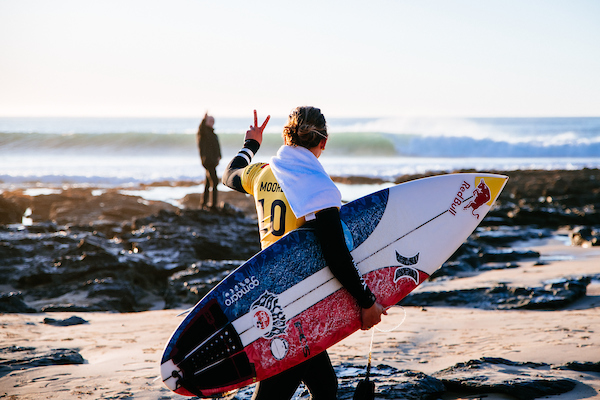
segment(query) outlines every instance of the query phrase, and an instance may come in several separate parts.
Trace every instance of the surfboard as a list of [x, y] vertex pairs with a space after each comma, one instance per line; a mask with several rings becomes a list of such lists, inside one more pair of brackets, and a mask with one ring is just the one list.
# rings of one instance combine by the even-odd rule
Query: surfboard
[[[166, 345], [161, 362], [161, 376], [166, 386], [174, 392], [187, 396], [214, 397], [275, 375], [316, 355], [360, 329], [360, 310], [356, 302], [333, 275], [324, 261], [317, 238], [311, 229], [302, 227], [291, 232], [241, 265], [200, 300], [179, 325]], [[477, 227], [501, 192], [508, 178], [504, 175], [469, 173], [443, 175], [415, 180], [378, 191], [342, 206], [340, 212], [346, 243], [361, 274], [381, 304], [386, 307], [397, 303], [426, 279], [450, 257]]]

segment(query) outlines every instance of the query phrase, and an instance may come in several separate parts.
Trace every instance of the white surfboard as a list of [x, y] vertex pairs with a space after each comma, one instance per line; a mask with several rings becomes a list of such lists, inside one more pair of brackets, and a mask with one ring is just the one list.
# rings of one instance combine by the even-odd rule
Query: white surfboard
[[[233, 272], [200, 301], [176, 330], [166, 347], [161, 363], [161, 374], [166, 385], [177, 393], [204, 397], [217, 395], [275, 375], [323, 351], [360, 328], [360, 310], [354, 299], [340, 284], [325, 264], [317, 238], [310, 228], [298, 228], [256, 255]], [[507, 177], [502, 175], [472, 173], [443, 175], [412, 181], [379, 191], [342, 206], [340, 213], [347, 243], [359, 271], [381, 304], [387, 307], [398, 302], [426, 279], [448, 259], [478, 226], [506, 184]]]

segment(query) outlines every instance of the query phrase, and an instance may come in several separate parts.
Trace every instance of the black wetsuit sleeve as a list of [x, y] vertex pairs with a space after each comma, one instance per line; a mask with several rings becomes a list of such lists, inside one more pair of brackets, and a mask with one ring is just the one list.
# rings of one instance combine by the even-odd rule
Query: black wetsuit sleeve
[[247, 193], [242, 185], [241, 180], [244, 168], [249, 165], [253, 157], [256, 153], [260, 146], [259, 142], [253, 139], [247, 139], [245, 142], [243, 147], [227, 166], [222, 178], [222, 183], [226, 186], [230, 188], [243, 193]]
[[319, 211], [316, 215], [316, 219], [315, 228], [317, 236], [321, 244], [325, 260], [333, 274], [357, 301], [360, 307], [365, 308], [370, 308], [377, 300], [358, 272], [355, 266], [351, 255], [346, 245], [338, 209], [334, 207]]

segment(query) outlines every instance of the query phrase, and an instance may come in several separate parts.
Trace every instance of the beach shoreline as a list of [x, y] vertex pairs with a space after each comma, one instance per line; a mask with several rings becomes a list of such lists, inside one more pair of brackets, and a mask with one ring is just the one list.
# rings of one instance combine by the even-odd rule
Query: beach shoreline
[[[0, 225], [3, 260], [1, 294], [23, 290], [21, 300], [30, 310], [0, 313], [0, 398], [101, 398], [178, 399], [185, 398], [169, 391], [158, 378], [160, 358], [168, 338], [183, 318], [180, 314], [225, 273], [259, 249], [253, 198], [234, 192], [221, 191], [221, 200], [228, 206], [215, 212], [198, 209], [201, 193], [194, 190], [200, 182], [158, 182], [135, 189], [191, 187], [193, 191], [180, 198], [179, 206], [134, 195], [131, 187], [113, 188], [68, 186], [57, 188], [37, 185], [31, 196], [25, 187], [3, 192], [0, 200], [13, 207], [12, 221]], [[485, 379], [510, 382], [514, 389], [522, 379], [573, 384], [573, 388], [547, 398], [567, 400], [600, 397], [600, 343], [597, 338], [600, 327], [600, 250], [594, 235], [597, 217], [600, 171], [587, 169], [572, 171], [508, 171], [509, 184], [469, 245], [479, 242], [500, 246], [502, 256], [514, 251], [516, 259], [486, 263], [489, 268], [452, 273], [423, 283], [413, 294], [467, 291], [482, 288], [505, 287], [511, 290], [549, 287], [550, 283], [587, 278], [584, 295], [552, 309], [500, 308], [480, 304], [403, 306], [407, 319], [395, 332], [376, 332], [373, 350], [373, 364], [387, 366], [389, 372], [373, 377], [383, 398], [411, 398], [390, 387], [404, 379], [403, 370], [416, 371], [449, 385], [457, 374], [462, 382]], [[330, 348], [331, 361], [339, 368], [341, 397], [345, 400], [364, 372], [371, 332], [358, 332]], [[118, 286], [122, 278], [111, 264], [121, 260], [118, 268], [139, 270], [139, 277], [148, 276], [148, 268], [166, 280], [165, 268], [182, 279], [169, 281], [171, 295], [161, 299], [157, 295], [167, 290], [163, 283], [142, 282], [139, 286]], [[516, 399], [515, 395], [484, 389], [457, 390], [451, 387], [432, 398], [453, 399], [469, 398]], [[203, 268], [214, 269], [213, 282], [181, 294], [181, 288], [198, 277]], [[49, 278], [66, 285], [69, 268], [81, 277], [71, 283], [70, 293], [41, 288]], [[234, 250], [217, 242], [204, 246], [203, 242], [223, 237], [230, 241], [232, 229], [248, 240]], [[374, 187], [385, 183], [365, 178], [334, 178], [337, 183]], [[380, 328], [388, 329], [400, 322], [405, 314], [400, 308], [392, 308]], [[483, 362], [472, 379], [457, 366]], [[116, 302], [114, 297], [128, 297], [127, 290], [137, 293], [129, 302]], [[60, 323], [74, 317], [85, 322], [61, 327]], [[86, 310], [78, 301], [89, 300], [96, 295]], [[22, 219], [28, 207], [30, 222], [25, 226]], [[173, 238], [178, 229], [183, 239], [179, 245]], [[238, 399], [249, 398], [249, 389], [238, 394]], [[181, 248], [195, 247], [194, 254], [182, 252]], [[524, 250], [535, 258], [519, 258]], [[398, 177], [397, 182], [423, 176]], [[97, 265], [110, 265], [109, 274]], [[49, 275], [48, 263], [55, 266]], [[297, 398], [306, 399], [301, 390]], [[583, 227], [591, 232], [585, 237]]]
[[[107, 185], [97, 183], [93, 181], [87, 182], [51, 184], [34, 181], [16, 184], [0, 181], [0, 200], [4, 209], [0, 216], [0, 224], [22, 223], [22, 218], [29, 207], [36, 223], [51, 220], [60, 224], [64, 221], [47, 211], [35, 212], [36, 205], [42, 208], [49, 206], [45, 203], [54, 201], [53, 196], [60, 200], [60, 196], [83, 199], [90, 202], [88, 208], [104, 208], [99, 204], [110, 202], [127, 204], [127, 212], [112, 215], [90, 214], [86, 219], [77, 222], [91, 223], [100, 215], [103, 220], [123, 221], [133, 217], [150, 215], [161, 209], [198, 209], [201, 201], [200, 195], [203, 191], [203, 180], [163, 180], [132, 185]], [[449, 172], [435, 171], [418, 174], [399, 175], [391, 179], [356, 175], [346, 176], [332, 176], [333, 181], [341, 188], [343, 201], [347, 202], [380, 189], [412, 180], [449, 173], [480, 172], [501, 174], [509, 177], [507, 184], [496, 203], [511, 201], [518, 203], [559, 200], [569, 196], [578, 199], [580, 203], [595, 202], [600, 190], [600, 168], [584, 168], [570, 170], [492, 170], [480, 171], [468, 169]], [[239, 209], [248, 217], [255, 217], [254, 201], [251, 196], [239, 193], [219, 184], [220, 206], [227, 203]], [[89, 200], [99, 200], [103, 195], [110, 196], [95, 203]]]

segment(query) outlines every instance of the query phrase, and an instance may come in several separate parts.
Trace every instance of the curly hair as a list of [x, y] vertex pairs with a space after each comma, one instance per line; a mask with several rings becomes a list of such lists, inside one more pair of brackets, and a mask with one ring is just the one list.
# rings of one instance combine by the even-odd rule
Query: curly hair
[[318, 145], [324, 139], [328, 138], [326, 122], [325, 118], [319, 108], [308, 106], [302, 106], [294, 109], [289, 116], [286, 124], [283, 129], [283, 137], [286, 145], [305, 147], [309, 149]]

